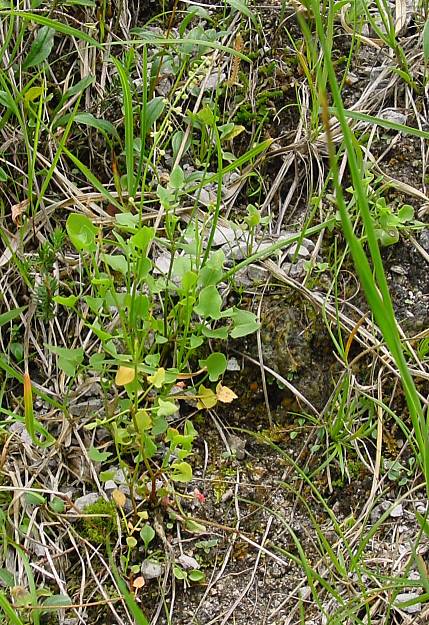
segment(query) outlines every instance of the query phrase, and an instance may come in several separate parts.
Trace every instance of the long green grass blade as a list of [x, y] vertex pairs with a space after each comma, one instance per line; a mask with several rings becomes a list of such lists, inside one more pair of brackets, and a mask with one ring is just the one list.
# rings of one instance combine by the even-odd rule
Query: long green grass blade
[[[375, 276], [360, 241], [354, 232], [350, 216], [347, 209], [339, 179], [337, 163], [333, 141], [329, 142], [331, 163], [337, 203], [341, 217], [344, 233], [350, 249], [358, 275], [370, 306], [400, 373], [412, 423], [420, 453], [419, 460], [426, 482], [427, 491], [429, 494], [429, 433], [418, 394], [406, 362], [396, 322], [395, 316], [376, 235], [361, 174], [362, 159], [358, 151], [358, 145], [348, 124], [332, 60], [329, 55], [329, 50], [320, 13], [315, 1], [312, 1], [317, 33], [325, 57], [333, 100], [344, 138], [344, 145], [347, 153], [349, 170], [352, 178], [358, 209], [362, 219]], [[325, 119], [328, 134], [329, 120]]]
[[[413, 136], [427, 140], [429, 140], [429, 132], [385, 119], [356, 111], [344, 109], [344, 116], [347, 118], [368, 123], [408, 135]], [[329, 107], [329, 112], [336, 116], [338, 110], [334, 107]]]
[[121, 62], [113, 57], [112, 60], [118, 72], [122, 88], [124, 115], [125, 139], [125, 151], [127, 184], [129, 195], [135, 196], [137, 182], [134, 178], [134, 122], [132, 98], [130, 83], [130, 78]]
[[7, 619], [8, 619], [7, 623], [10, 625], [25, 625], [24, 621], [21, 620], [16, 613], [13, 607], [8, 600], [4, 592], [0, 590], [0, 608], [4, 613]]

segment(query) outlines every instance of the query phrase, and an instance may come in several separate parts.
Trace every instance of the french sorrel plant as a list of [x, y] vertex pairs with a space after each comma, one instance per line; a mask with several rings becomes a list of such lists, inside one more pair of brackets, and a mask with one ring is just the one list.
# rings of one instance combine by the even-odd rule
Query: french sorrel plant
[[[152, 500], [156, 498], [156, 480], [165, 476], [176, 482], [188, 482], [192, 477], [191, 465], [185, 460], [192, 452], [192, 442], [197, 433], [188, 419], [181, 431], [171, 426], [170, 421], [179, 411], [180, 401], [186, 400], [201, 409], [211, 408], [218, 401], [231, 401], [235, 394], [219, 382], [227, 367], [227, 359], [224, 353], [211, 345], [250, 334], [259, 327], [254, 313], [235, 307], [224, 308], [220, 282], [225, 260], [223, 252], [205, 249], [208, 233], [194, 221], [184, 225], [176, 213], [184, 180], [182, 168], [175, 166], [165, 187], [158, 185], [157, 196], [165, 212], [162, 236], [152, 227], [140, 224], [139, 214], [117, 213], [113, 229], [107, 235], [84, 215], [71, 213], [67, 221], [67, 233], [79, 255], [90, 291], [55, 297], [56, 303], [76, 309], [87, 329], [98, 337], [101, 348], [84, 362], [83, 350], [51, 349], [59, 355], [59, 364], [70, 377], [83, 367], [97, 372], [104, 381], [115, 379], [116, 387], [123, 390], [117, 411], [112, 416], [93, 420], [87, 427], [105, 426], [111, 430], [119, 455], [131, 454], [137, 466], [143, 464], [150, 477], [151, 485], [149, 496]], [[98, 460], [108, 459], [102, 452], [96, 455]], [[217, 387], [214, 391], [210, 385], [217, 382]]]

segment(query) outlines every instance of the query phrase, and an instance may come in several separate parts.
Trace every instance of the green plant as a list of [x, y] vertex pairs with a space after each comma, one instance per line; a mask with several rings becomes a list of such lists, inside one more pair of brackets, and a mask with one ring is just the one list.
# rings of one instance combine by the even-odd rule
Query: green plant
[[176, 564], [173, 567], [173, 572], [174, 576], [177, 580], [182, 581], [185, 589], [189, 586], [191, 582], [197, 583], [205, 581], [205, 576], [204, 572], [198, 569], [194, 569], [186, 570]]
[[263, 218], [259, 209], [252, 204], [248, 204], [246, 208], [247, 215], [244, 217], [242, 226], [245, 231], [247, 231], [247, 256], [251, 256], [253, 254], [254, 250], [255, 237], [258, 232], [259, 235], [259, 227], [262, 226], [262, 227], [267, 226], [270, 222], [272, 218], [268, 215]]
[[421, 339], [418, 345], [417, 350], [418, 355], [419, 359], [424, 360], [428, 358], [429, 354], [429, 337], [426, 337]]
[[391, 49], [395, 56], [397, 66], [392, 68], [392, 71], [398, 75], [416, 92], [420, 92], [421, 86], [414, 75], [406, 54], [398, 36], [398, 32], [404, 24], [398, 15], [393, 16], [391, 6], [387, 0], [374, 0], [370, 3], [365, 0], [360, 0], [350, 5], [348, 12], [352, 22], [361, 26], [366, 23], [370, 26], [375, 36]]
[[344, 145], [347, 152], [348, 163], [359, 213], [363, 223], [368, 244], [369, 253], [374, 267], [373, 271], [361, 243], [355, 233], [339, 179], [337, 155], [330, 131], [328, 107], [325, 94], [322, 94], [324, 105], [323, 111], [325, 127], [328, 134], [329, 152], [334, 186], [343, 229], [362, 285], [372, 311], [400, 373], [415, 435], [419, 451], [419, 462], [425, 477], [427, 488], [429, 492], [429, 446], [428, 425], [424, 416], [420, 400], [404, 354], [404, 349], [398, 331], [394, 311], [384, 270], [377, 238], [370, 210], [366, 185], [363, 183], [361, 174], [362, 158], [361, 150], [354, 140], [352, 131], [347, 123], [335, 71], [329, 56], [330, 44], [327, 40], [320, 15], [314, 5], [314, 13], [318, 37], [327, 60], [327, 71], [333, 99], [344, 136]]
[[95, 502], [84, 507], [83, 512], [83, 516], [79, 522], [79, 531], [82, 536], [91, 542], [97, 545], [103, 545], [111, 539], [111, 535], [116, 531], [116, 507], [114, 502], [101, 498]]
[[399, 486], [403, 486], [412, 479], [415, 473], [415, 462], [416, 462], [414, 457], [409, 457], [407, 464], [409, 466], [406, 466], [397, 460], [392, 460], [384, 457], [384, 469], [389, 479], [389, 480], [397, 482]]
[[[372, 219], [375, 236], [382, 246], [387, 246], [398, 243], [401, 231], [420, 230], [426, 227], [424, 223], [419, 221], [414, 218], [414, 208], [408, 204], [404, 204], [395, 212], [393, 205], [388, 203], [385, 196], [383, 194], [386, 187], [380, 178], [375, 179], [374, 174], [368, 170], [361, 184], [365, 186], [368, 198], [368, 204]], [[352, 186], [346, 190], [353, 195], [353, 199], [349, 206], [351, 212], [355, 206], [355, 192]]]
[[[127, 213], [117, 215], [116, 224], [110, 238], [104, 238], [86, 217], [74, 213], [67, 220], [67, 232], [80, 255], [94, 293], [81, 297], [91, 312], [84, 323], [99, 337], [104, 352], [95, 354], [86, 366], [108, 375], [116, 369], [116, 385], [126, 390], [119, 413], [106, 419], [98, 419], [87, 427], [105, 426], [110, 428], [120, 454], [138, 452], [134, 459], [138, 466], [142, 463], [149, 474], [152, 485], [150, 495], [152, 501], [156, 496], [156, 480], [165, 475], [176, 482], [188, 482], [192, 476], [191, 467], [185, 459], [190, 455], [196, 432], [189, 421], [185, 422], [182, 434], [167, 421], [178, 412], [180, 399], [194, 398], [201, 410], [214, 405], [221, 393], [208, 392], [204, 382], [217, 382], [226, 370], [226, 356], [218, 351], [207, 352], [208, 340], [225, 341], [228, 337], [235, 338], [254, 332], [258, 325], [252, 313], [236, 308], [224, 308], [220, 291], [216, 285], [223, 273], [224, 255], [220, 252], [210, 253], [204, 263], [203, 238], [193, 223], [183, 230], [176, 212], [185, 175], [179, 166], [171, 173], [167, 187], [158, 186], [157, 193], [165, 212], [165, 238], [156, 238], [153, 228], [138, 225], [138, 216]], [[74, 375], [81, 362], [84, 354], [62, 348], [58, 365], [69, 375]], [[148, 255], [149, 247], [155, 244], [161, 246], [168, 260], [166, 269], [162, 273]], [[79, 313], [78, 293], [70, 299], [64, 298], [55, 300]], [[172, 391], [180, 379], [195, 379], [187, 392]], [[161, 439], [166, 447], [159, 466], [150, 464], [159, 454]], [[194, 373], [183, 373], [191, 370], [198, 362], [199, 370]], [[112, 331], [112, 312], [116, 320]], [[97, 256], [103, 264], [99, 268]], [[205, 352], [206, 357], [197, 357]]]

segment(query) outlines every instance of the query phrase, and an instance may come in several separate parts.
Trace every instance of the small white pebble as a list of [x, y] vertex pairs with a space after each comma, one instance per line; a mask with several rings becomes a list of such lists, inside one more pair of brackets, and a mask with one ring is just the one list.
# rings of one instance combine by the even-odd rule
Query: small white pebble
[[403, 514], [403, 509], [402, 504], [398, 504], [391, 510], [390, 515], [393, 518], [398, 518], [402, 516]]

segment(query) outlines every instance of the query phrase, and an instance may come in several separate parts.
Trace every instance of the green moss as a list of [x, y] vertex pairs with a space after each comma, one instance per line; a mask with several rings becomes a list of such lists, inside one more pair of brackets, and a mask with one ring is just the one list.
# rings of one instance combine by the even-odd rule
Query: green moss
[[269, 90], [263, 91], [256, 97], [256, 111], [252, 110], [252, 105], [246, 102], [241, 105], [235, 116], [234, 121], [235, 123], [245, 125], [253, 122], [254, 121], [259, 124], [272, 118], [276, 111], [275, 101], [285, 96], [281, 88], [276, 90]]
[[105, 500], [101, 498], [98, 501], [85, 507], [82, 512], [86, 515], [101, 515], [99, 516], [89, 516], [80, 520], [79, 527], [80, 535], [91, 542], [98, 544], [102, 544], [109, 540], [116, 527], [116, 507], [114, 502]]
[[217, 504], [221, 503], [222, 498], [226, 491], [230, 482], [235, 476], [235, 469], [232, 468], [225, 465], [217, 475], [218, 476], [214, 477], [212, 483], [213, 491]]
[[266, 77], [270, 76], [274, 76], [276, 68], [277, 62], [273, 61], [269, 63], [260, 67], [258, 71], [261, 76], [266, 76]]

